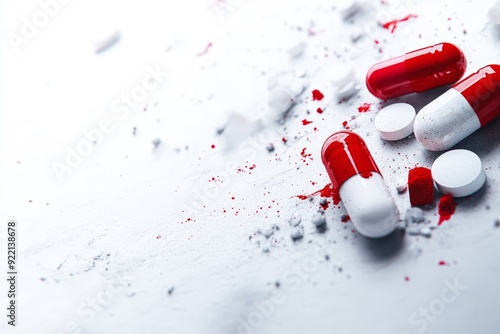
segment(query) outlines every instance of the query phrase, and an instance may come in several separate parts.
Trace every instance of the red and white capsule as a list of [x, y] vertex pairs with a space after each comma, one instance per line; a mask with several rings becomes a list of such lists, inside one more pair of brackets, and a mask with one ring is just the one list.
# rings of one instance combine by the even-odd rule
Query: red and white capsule
[[385, 184], [382, 176], [363, 139], [358, 135], [349, 131], [340, 131], [330, 136], [323, 145], [321, 154], [323, 163], [331, 180], [334, 191], [338, 193], [348, 214], [354, 226], [359, 233], [367, 237], [378, 238], [390, 234], [397, 226], [399, 219], [399, 212]]
[[474, 132], [489, 123], [500, 115], [500, 65], [488, 65], [462, 80], [442, 95], [427, 105], [417, 114], [414, 124], [414, 131], [416, 139], [427, 149], [433, 151], [440, 151], [449, 149]]
[[401, 56], [383, 61], [372, 66], [369, 70], [366, 77], [366, 84], [369, 91], [375, 96], [381, 99], [390, 99], [413, 93], [419, 93], [442, 86], [452, 84], [458, 81], [464, 74], [467, 66], [466, 59], [462, 51], [456, 46], [450, 43], [441, 43], [435, 45], [409, 52]]

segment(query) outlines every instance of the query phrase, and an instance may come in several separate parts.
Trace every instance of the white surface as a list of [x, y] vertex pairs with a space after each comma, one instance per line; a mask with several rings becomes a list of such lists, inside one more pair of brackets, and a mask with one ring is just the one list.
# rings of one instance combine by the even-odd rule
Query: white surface
[[365, 236], [373, 238], [380, 238], [388, 235], [397, 227], [399, 220], [399, 213], [396, 205], [389, 192], [387, 187], [381, 175], [373, 172], [371, 177], [365, 178], [359, 175], [354, 175], [343, 183], [339, 190], [339, 194], [345, 208], [351, 219], [353, 224], [358, 232]]
[[470, 135], [481, 127], [480, 121], [472, 108], [465, 98], [456, 90], [452, 88], [447, 91], [422, 109], [416, 116], [414, 124], [414, 131], [416, 139], [427, 149], [433, 151], [441, 151], [449, 149]]
[[473, 152], [461, 149], [457, 149], [445, 153], [439, 156], [434, 162], [432, 166], [432, 176], [439, 190], [444, 194], [450, 194], [454, 197], [459, 197], [468, 196], [479, 190], [484, 184], [486, 180], [486, 176], [480, 158]]
[[488, 11], [488, 17], [489, 21], [495, 24], [499, 25], [500, 23], [500, 1], [496, 1], [490, 8]]
[[407, 137], [413, 133], [413, 128], [414, 120], [416, 115], [415, 108], [409, 104], [405, 103], [395, 103], [384, 108], [377, 113], [374, 123], [382, 138], [389, 141], [395, 141], [403, 139]]
[[[410, 207], [408, 193], [396, 194], [396, 181], [415, 165], [430, 166], [438, 154], [424, 150], [413, 138], [391, 143], [380, 140], [373, 123], [375, 112], [387, 104], [374, 98], [364, 87], [348, 101], [338, 103], [329, 79], [329, 66], [339, 61], [351, 63], [361, 77], [375, 62], [447, 40], [460, 46], [467, 56], [469, 73], [500, 58], [500, 31], [485, 18], [490, 4], [470, 1], [364, 1], [364, 8], [346, 21], [326, 1], [226, 1], [226, 8], [202, 1], [69, 1], [52, 20], [15, 53], [7, 38], [2, 38], [0, 80], [0, 268], [0, 305], [5, 305], [5, 221], [16, 218], [19, 225], [19, 326], [13, 329], [0, 322], [0, 333], [52, 334], [71, 333], [72, 324], [84, 334], [191, 333], [237, 334], [239, 328], [247, 327], [249, 317], [262, 316], [263, 322], [249, 328], [254, 334], [301, 333], [443, 334], [498, 334], [500, 301], [499, 230], [494, 224], [500, 217], [499, 119], [474, 133], [456, 146], [474, 151], [482, 160], [488, 179], [486, 187], [469, 198], [458, 198], [456, 213], [432, 232], [432, 238], [395, 234], [385, 239], [369, 240], [354, 232], [352, 222], [341, 223], [345, 208], [331, 204], [326, 211], [327, 230], [320, 234], [310, 220], [319, 207], [319, 196], [303, 201], [294, 196], [316, 192], [329, 182], [320, 158], [320, 148], [326, 137], [343, 128], [344, 121], [365, 139], [401, 213]], [[226, 139], [215, 134], [219, 116], [233, 111], [249, 119], [269, 111], [267, 83], [269, 76], [284, 69], [306, 69], [310, 87], [301, 95], [286, 122], [244, 138], [231, 150], [221, 149]], [[88, 47], [87, 28], [93, 21], [92, 11], [112, 13], [123, 36], [117, 44], [97, 56]], [[97, 129], [104, 118], [110, 118], [114, 126], [60, 182], [51, 163], [65, 163], [68, 147], [75, 149], [87, 137], [81, 132]], [[112, 103], [142, 83], [148, 66], [167, 72], [160, 85], [127, 114], [113, 112]], [[1, 2], [0, 12], [3, 32], [20, 32], [23, 16], [30, 17], [40, 8], [36, 0]], [[443, 91], [400, 98], [419, 109]], [[393, 35], [377, 22], [401, 18], [413, 12], [419, 17], [399, 24]], [[286, 50], [303, 40], [308, 44], [303, 56], [291, 61]], [[423, 210], [427, 221], [438, 223], [436, 206]], [[321, 101], [312, 101], [311, 89], [319, 89], [326, 97]], [[289, 234], [302, 227], [303, 239], [293, 242]], [[287, 223], [296, 212], [303, 218], [297, 227]], [[280, 227], [268, 239], [257, 231], [267, 231], [276, 224]], [[361, 114], [357, 108], [364, 103], [373, 103], [371, 111]], [[158, 137], [162, 143], [154, 151], [151, 142]], [[271, 154], [265, 149], [270, 141], [276, 148]], [[303, 148], [312, 155], [306, 159], [300, 155]], [[429, 320], [419, 313], [429, 309]], [[363, 36], [353, 43], [352, 34]], [[314, 122], [303, 127], [304, 118]]]

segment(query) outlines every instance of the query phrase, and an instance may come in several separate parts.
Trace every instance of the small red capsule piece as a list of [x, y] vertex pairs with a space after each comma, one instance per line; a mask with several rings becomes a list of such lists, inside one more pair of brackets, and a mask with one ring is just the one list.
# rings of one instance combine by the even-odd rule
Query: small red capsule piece
[[366, 77], [366, 84], [369, 91], [375, 96], [381, 99], [390, 99], [413, 93], [419, 93], [439, 87], [455, 83], [464, 75], [467, 66], [465, 57], [462, 51], [455, 45], [448, 43], [441, 43], [435, 45], [409, 52], [404, 55], [377, 63], [370, 68]]

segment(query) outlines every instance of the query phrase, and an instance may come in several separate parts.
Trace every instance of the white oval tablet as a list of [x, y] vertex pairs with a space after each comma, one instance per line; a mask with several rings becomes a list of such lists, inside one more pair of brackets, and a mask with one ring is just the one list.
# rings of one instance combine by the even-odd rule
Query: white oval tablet
[[390, 141], [396, 141], [405, 138], [413, 133], [413, 125], [416, 115], [415, 108], [409, 104], [405, 103], [395, 103], [384, 108], [378, 112], [375, 118], [375, 126], [383, 139]]
[[486, 181], [486, 176], [480, 158], [474, 153], [470, 151], [462, 149], [458, 149], [444, 153], [436, 159], [432, 166], [432, 176], [440, 192], [444, 194], [450, 194], [454, 197], [461, 197], [470, 195], [480, 189]]

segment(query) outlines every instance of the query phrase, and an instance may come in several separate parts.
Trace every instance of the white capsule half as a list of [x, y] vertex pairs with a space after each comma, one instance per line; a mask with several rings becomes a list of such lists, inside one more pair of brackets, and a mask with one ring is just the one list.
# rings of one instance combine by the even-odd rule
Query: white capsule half
[[371, 177], [365, 178], [358, 174], [351, 177], [340, 187], [339, 194], [345, 208], [350, 217], [352, 222], [359, 233], [365, 236], [375, 238], [383, 237], [391, 233], [397, 227], [399, 220], [399, 212], [395, 203], [390, 195], [381, 175], [373, 172]]
[[417, 114], [414, 124], [414, 133], [417, 141], [427, 149], [433, 151], [438, 151], [447, 150], [480, 128], [481, 124], [479, 119], [474, 110], [463, 95], [455, 89], [452, 88], [427, 105]]

